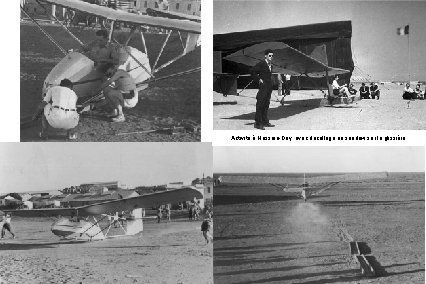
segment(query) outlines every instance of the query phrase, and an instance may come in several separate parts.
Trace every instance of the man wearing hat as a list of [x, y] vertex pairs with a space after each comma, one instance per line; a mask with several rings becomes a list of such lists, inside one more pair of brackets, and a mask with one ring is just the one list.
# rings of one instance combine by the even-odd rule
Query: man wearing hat
[[268, 112], [272, 90], [272, 65], [273, 51], [270, 49], [266, 49], [264, 55], [265, 59], [260, 62], [253, 67], [252, 71], [252, 75], [259, 85], [259, 90], [256, 97], [256, 109], [255, 122], [254, 127], [258, 129], [265, 130], [265, 127], [275, 127], [269, 121], [268, 116]]

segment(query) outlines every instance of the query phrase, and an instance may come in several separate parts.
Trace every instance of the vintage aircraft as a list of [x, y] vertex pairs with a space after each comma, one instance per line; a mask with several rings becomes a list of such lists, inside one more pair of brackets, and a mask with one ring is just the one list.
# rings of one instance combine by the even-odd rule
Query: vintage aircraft
[[[252, 175], [248, 174], [242, 175], [224, 175], [219, 177], [218, 180], [221, 186], [234, 186], [238, 184], [240, 186], [249, 185], [257, 187], [255, 185], [263, 186], [268, 185], [274, 187], [274, 195], [280, 195], [297, 198], [302, 197], [302, 191], [305, 191], [305, 196], [308, 197], [317, 195], [338, 184], [344, 182], [354, 182], [366, 180], [387, 178], [389, 174], [386, 172], [381, 172], [377, 173], [362, 173], [328, 174], [317, 174], [306, 177], [305, 173], [303, 177], [299, 174], [285, 175], [281, 176], [277, 174], [272, 176], [262, 175]], [[248, 191], [245, 189], [247, 193], [255, 194], [256, 190], [254, 187], [253, 191]], [[236, 186], [232, 188], [235, 190]]]
[[[186, 19], [174, 19], [135, 14], [77, 0], [43, 0], [43, 2], [99, 17], [109, 22], [109, 41], [120, 48], [120, 56], [127, 58], [121, 65], [135, 80], [138, 91], [147, 88], [149, 83], [159, 80], [200, 71], [201, 67], [194, 68], [165, 76], [160, 78], [156, 76], [158, 72], [188, 54], [200, 45], [201, 23]], [[21, 6], [21, 11], [34, 21], [41, 30], [61, 51], [65, 56], [51, 71], [45, 79], [42, 90], [43, 98], [50, 87], [58, 85], [62, 79], [66, 78], [71, 80], [74, 84], [74, 90], [79, 98], [79, 105], [83, 107], [102, 97], [102, 93], [90, 97], [91, 93], [99, 87], [106, 78], [95, 66], [94, 62], [87, 54], [76, 51], [67, 51], [58, 44]], [[148, 50], [145, 42], [144, 31], [148, 27], [152, 27], [167, 30], [165, 39], [153, 64], [150, 63]], [[182, 49], [178, 55], [158, 66], [159, 61], [173, 32], [177, 33]], [[124, 23], [131, 27], [127, 40], [123, 44], [114, 39], [114, 28], [116, 23]], [[140, 33], [143, 51], [128, 45], [131, 38], [136, 31]], [[76, 40], [82, 48], [86, 45], [80, 40], [58, 19], [53, 15], [49, 15], [55, 20]]]
[[214, 35], [214, 89], [226, 95], [235, 95], [237, 88], [237, 78], [240, 78], [241, 84], [246, 87], [252, 83], [249, 69], [264, 59], [264, 52], [267, 48], [274, 52], [273, 69], [274, 74], [287, 74], [292, 75], [292, 85], [298, 88], [325, 89], [329, 91], [328, 97], [331, 102], [334, 97], [330, 91], [330, 77], [337, 75], [347, 82], [354, 68], [351, 52], [351, 39], [352, 29], [350, 20], [343, 22], [334, 22], [261, 30], [248, 31]]
[[[119, 225], [126, 236], [135, 235], [143, 230], [142, 208], [150, 208], [157, 207], [163, 204], [180, 201], [191, 201], [203, 198], [202, 193], [192, 186], [188, 186], [179, 188], [167, 190], [124, 199], [109, 201], [71, 208], [58, 208], [22, 210], [3, 210], [7, 213], [11, 213], [13, 216], [32, 217], [44, 217], [49, 216], [60, 217], [52, 225], [51, 229], [52, 233], [62, 238], [85, 241], [100, 240], [112, 237], [117, 237], [122, 235], [109, 236], [108, 234], [113, 225]], [[117, 212], [129, 212], [121, 217]], [[58, 216], [71, 216], [69, 218]], [[109, 220], [103, 225], [104, 220]], [[125, 227], [121, 223], [125, 223]]]

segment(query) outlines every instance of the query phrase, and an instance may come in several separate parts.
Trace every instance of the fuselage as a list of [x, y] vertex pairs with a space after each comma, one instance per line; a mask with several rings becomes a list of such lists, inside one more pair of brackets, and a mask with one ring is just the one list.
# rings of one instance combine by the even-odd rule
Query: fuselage
[[73, 220], [66, 218], [61, 218], [53, 224], [51, 228], [52, 233], [60, 237], [71, 239], [88, 240], [100, 240], [105, 238], [105, 237], [98, 225], [92, 223], [84, 220]]

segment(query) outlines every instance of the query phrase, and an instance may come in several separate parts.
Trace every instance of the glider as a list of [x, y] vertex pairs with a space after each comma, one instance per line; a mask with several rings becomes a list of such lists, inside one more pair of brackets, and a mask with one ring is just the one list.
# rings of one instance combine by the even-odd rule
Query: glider
[[[138, 91], [145, 89], [150, 82], [200, 71], [202, 67], [198, 67], [168, 75], [160, 78], [156, 76], [158, 72], [197, 48], [200, 44], [201, 23], [185, 18], [174, 19], [156, 16], [134, 14], [77, 0], [42, 0], [46, 3], [89, 14], [103, 19], [109, 23], [109, 42], [121, 47], [120, 51], [127, 53], [127, 60], [121, 65], [135, 80]], [[74, 90], [79, 98], [79, 106], [83, 107], [102, 97], [102, 93], [89, 97], [92, 91], [97, 89], [105, 79], [103, 74], [95, 68], [94, 61], [82, 53], [74, 51], [69, 52], [65, 50], [26, 12], [21, 5], [21, 11], [29, 17], [40, 29], [63, 53], [64, 57], [51, 71], [45, 79], [42, 91], [43, 98], [50, 87], [58, 85], [62, 79], [66, 78], [71, 80], [74, 84]], [[144, 31], [146, 27], [153, 27], [167, 30], [166, 37], [154, 62], [149, 60], [150, 53], [145, 42]], [[181, 43], [181, 50], [178, 55], [160, 65], [158, 64], [172, 33], [176, 33]], [[124, 45], [114, 39], [114, 28], [116, 23], [124, 23], [132, 28]], [[131, 38], [138, 30], [143, 45], [141, 50], [128, 45]], [[75, 39], [81, 47], [85, 46], [61, 21], [54, 16], [50, 15], [53, 19], [57, 21], [71, 37]]]
[[[188, 186], [175, 189], [147, 194], [135, 197], [103, 202], [71, 208], [57, 208], [24, 210], [3, 210], [7, 213], [11, 213], [15, 216], [27, 217], [66, 216], [71, 216], [71, 218], [60, 217], [52, 226], [51, 230], [56, 235], [65, 238], [70, 239], [91, 241], [92, 240], [102, 240], [108, 237], [108, 233], [113, 224], [119, 224], [125, 233], [125, 235], [135, 235], [143, 230], [142, 213], [142, 208], [150, 208], [157, 207], [163, 204], [184, 201], [191, 201], [203, 198], [203, 195], [194, 187]], [[107, 218], [111, 221], [103, 227], [100, 222]], [[119, 216], [118, 212], [128, 212], [127, 217]], [[126, 228], [122, 226], [120, 221], [126, 221]], [[88, 221], [90, 217], [93, 221]], [[87, 217], [87, 220], [82, 218]]]
[[[293, 84], [297, 83], [298, 88], [321, 88], [330, 86], [328, 77], [338, 75], [348, 81], [354, 68], [351, 51], [351, 43], [352, 29], [350, 21], [341, 21], [271, 29], [248, 31], [214, 35], [214, 71], [215, 89], [226, 95], [236, 93], [236, 78], [241, 77], [249, 76], [251, 67], [264, 59], [264, 51], [271, 48], [274, 52], [273, 69], [274, 73], [293, 75]], [[246, 78], [241, 79], [244, 86], [251, 80]]]
[[276, 175], [272, 176], [262, 175], [252, 175], [248, 174], [244, 175], [224, 175], [219, 177], [218, 179], [221, 185], [231, 186], [236, 184], [241, 185], [254, 185], [258, 184], [260, 185], [267, 184], [272, 186], [284, 195], [288, 196], [301, 197], [302, 191], [305, 191], [307, 197], [317, 195], [334, 186], [342, 182], [353, 182], [371, 179], [380, 179], [387, 178], [389, 174], [386, 172], [381, 172], [377, 173], [357, 173], [335, 174], [331, 174], [317, 175], [309, 177], [296, 175], [294, 176], [280, 176]]

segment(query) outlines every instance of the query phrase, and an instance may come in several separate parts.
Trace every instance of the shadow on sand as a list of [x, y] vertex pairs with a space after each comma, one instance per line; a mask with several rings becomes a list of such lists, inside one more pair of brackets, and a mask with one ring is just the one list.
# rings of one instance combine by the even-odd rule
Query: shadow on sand
[[88, 241], [69, 240], [65, 240], [63, 241], [47, 243], [0, 243], [0, 251], [3, 250], [30, 250], [34, 249], [53, 248], [57, 248], [58, 245], [71, 244], [84, 243]]
[[369, 205], [367, 206], [376, 205], [405, 205], [409, 204], [413, 202], [419, 202], [423, 201], [424, 203], [424, 199], [420, 199], [416, 200], [396, 201], [318, 201], [318, 203], [324, 206], [364, 206]]
[[[311, 99], [307, 100], [302, 100], [286, 101], [284, 106], [280, 106], [275, 108], [270, 108], [268, 112], [268, 116], [270, 120], [277, 120], [299, 114], [303, 112], [311, 110], [320, 107], [321, 99]], [[255, 111], [252, 112], [236, 116], [221, 119], [227, 119], [232, 120], [230, 119], [243, 120], [254, 120], [255, 115]]]

